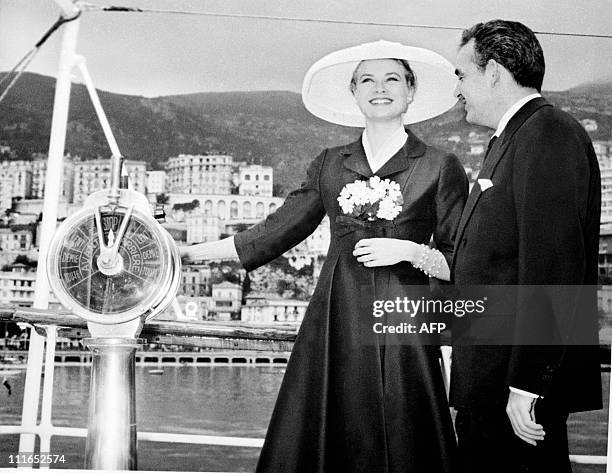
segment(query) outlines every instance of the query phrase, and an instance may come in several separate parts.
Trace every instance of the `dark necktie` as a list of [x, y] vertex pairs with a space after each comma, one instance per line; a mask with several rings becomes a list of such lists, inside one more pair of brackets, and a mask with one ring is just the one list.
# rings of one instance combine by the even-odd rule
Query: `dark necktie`
[[487, 156], [488, 156], [491, 149], [493, 145], [498, 138], [497, 136], [493, 136], [490, 140], [488, 144], [487, 150], [483, 158], [483, 165], [486, 160]]

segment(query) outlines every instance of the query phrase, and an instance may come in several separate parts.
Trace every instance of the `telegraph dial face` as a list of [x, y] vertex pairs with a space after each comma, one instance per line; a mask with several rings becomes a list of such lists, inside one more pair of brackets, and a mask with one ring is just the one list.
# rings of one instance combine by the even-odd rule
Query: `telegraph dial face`
[[51, 245], [50, 254], [50, 279], [52, 287], [63, 305], [84, 318], [101, 323], [118, 323], [133, 319], [144, 314], [159, 304], [168, 293], [173, 271], [169, 243], [155, 221], [150, 221], [137, 211], [122, 207], [100, 207], [85, 209], [66, 221]]

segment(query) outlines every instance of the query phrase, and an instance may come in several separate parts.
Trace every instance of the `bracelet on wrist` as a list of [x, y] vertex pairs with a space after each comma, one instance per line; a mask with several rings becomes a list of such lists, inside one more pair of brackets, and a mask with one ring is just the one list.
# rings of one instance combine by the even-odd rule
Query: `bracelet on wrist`
[[442, 261], [443, 255], [438, 251], [431, 248], [425, 244], [420, 244], [419, 247], [421, 250], [421, 255], [416, 261], [412, 262], [413, 266], [425, 273], [428, 277], [432, 277], [436, 278], [440, 275], [442, 267]]

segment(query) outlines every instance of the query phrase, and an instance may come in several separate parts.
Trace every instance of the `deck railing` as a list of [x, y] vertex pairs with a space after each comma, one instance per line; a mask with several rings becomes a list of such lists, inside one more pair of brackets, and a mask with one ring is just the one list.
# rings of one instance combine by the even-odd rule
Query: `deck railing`
[[[262, 326], [254, 324], [230, 324], [219, 322], [203, 322], [195, 323], [152, 320], [145, 324], [140, 337], [151, 343], [163, 345], [174, 345], [202, 349], [263, 351], [274, 352], [290, 352], [298, 330], [295, 325]], [[0, 307], [0, 321], [11, 321], [29, 324], [35, 330], [46, 337], [45, 370], [47, 374], [44, 378], [41, 420], [38, 424], [34, 423], [18, 425], [0, 426], [0, 434], [27, 434], [40, 436], [40, 445], [49, 445], [52, 436], [87, 437], [87, 429], [53, 426], [51, 416], [51, 403], [53, 392], [53, 368], [55, 364], [55, 349], [57, 337], [82, 339], [89, 336], [85, 320], [64, 311], [40, 310], [29, 308], [16, 308]], [[198, 444], [222, 446], [262, 448], [263, 439], [253, 438], [199, 435], [155, 432], [138, 432], [138, 440], [156, 442]], [[576, 463], [599, 465], [606, 465], [607, 456], [580, 455], [570, 455], [570, 460]], [[442, 350], [442, 369], [447, 390], [450, 380], [450, 347], [444, 346]], [[48, 465], [40, 464], [41, 468], [48, 468]], [[177, 354], [167, 353], [170, 357]]]

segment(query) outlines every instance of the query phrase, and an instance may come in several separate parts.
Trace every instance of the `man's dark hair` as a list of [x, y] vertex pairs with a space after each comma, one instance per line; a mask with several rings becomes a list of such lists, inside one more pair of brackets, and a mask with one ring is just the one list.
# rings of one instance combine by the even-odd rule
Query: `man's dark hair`
[[517, 22], [497, 19], [483, 23], [479, 23], [463, 32], [460, 47], [465, 46], [469, 41], [474, 40], [475, 62], [481, 69], [485, 68], [490, 58], [502, 65], [510, 72], [517, 83], [524, 87], [535, 88], [539, 93], [541, 89], [545, 70], [545, 61], [541, 46], [533, 31], [521, 23]]

